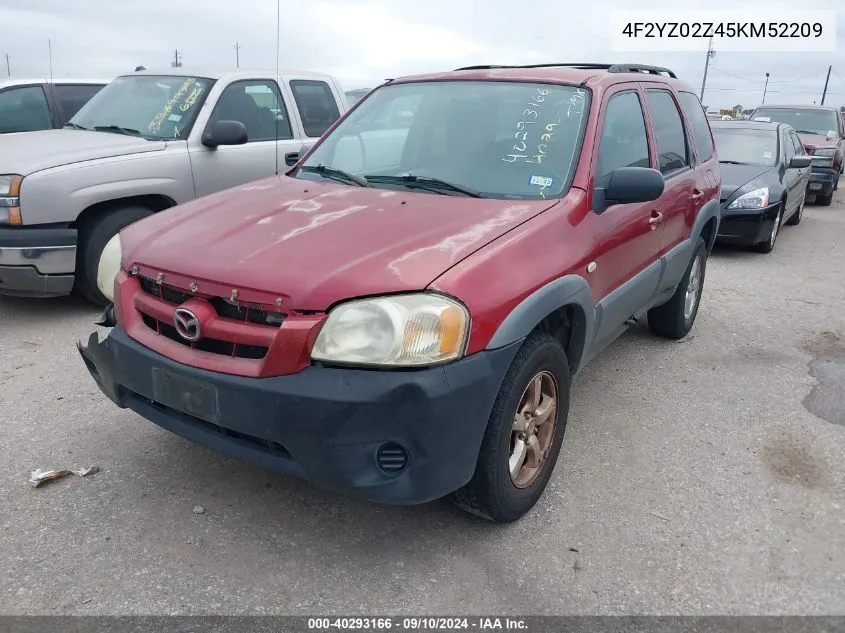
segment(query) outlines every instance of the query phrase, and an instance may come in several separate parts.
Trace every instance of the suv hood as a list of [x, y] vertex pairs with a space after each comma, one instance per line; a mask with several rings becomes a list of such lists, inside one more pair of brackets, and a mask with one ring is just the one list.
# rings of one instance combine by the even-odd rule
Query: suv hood
[[196, 280], [202, 288], [204, 281], [238, 289], [242, 299], [247, 300], [246, 289], [285, 296], [292, 307], [302, 310], [325, 310], [338, 301], [359, 296], [421, 290], [462, 259], [519, 224], [553, 206], [557, 201], [480, 199], [313, 182], [281, 176], [254, 182], [178, 206], [143, 220], [121, 231], [124, 269], [135, 265]]
[[114, 133], [67, 129], [57, 129], [14, 134], [0, 135], [0, 174], [17, 174], [25, 176], [41, 170], [78, 162], [164, 149], [167, 144], [163, 141], [148, 141], [142, 138]]

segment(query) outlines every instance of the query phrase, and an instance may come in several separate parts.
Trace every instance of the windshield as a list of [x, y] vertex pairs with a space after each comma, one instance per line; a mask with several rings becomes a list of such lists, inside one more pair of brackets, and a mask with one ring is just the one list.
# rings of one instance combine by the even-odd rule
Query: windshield
[[736, 163], [766, 166], [774, 166], [777, 162], [778, 151], [777, 134], [775, 130], [757, 130], [740, 127], [736, 128], [718, 127], [714, 126], [712, 130], [716, 143], [719, 161], [726, 163]]
[[194, 120], [205, 99], [213, 81], [206, 78], [179, 76], [160, 76], [139, 75], [118, 77], [96, 94], [69, 122], [69, 126], [90, 129], [101, 129], [108, 132], [137, 134], [149, 139], [169, 139], [184, 138], [188, 136]]
[[[568, 187], [576, 162], [589, 105], [589, 92], [574, 86], [496, 81], [446, 81], [385, 85], [370, 95], [321, 142], [295, 176], [315, 180], [328, 176], [328, 171], [315, 169], [321, 165], [360, 178], [372, 178], [370, 186], [382, 188], [411, 188], [423, 190], [418, 181], [396, 178], [409, 175], [426, 181], [441, 195], [465, 195], [472, 190], [485, 197], [506, 198], [560, 197]], [[432, 178], [461, 188], [433, 182]]]
[[753, 114], [753, 120], [759, 120], [786, 123], [800, 133], [807, 133], [821, 135], [827, 135], [832, 132], [834, 136], [838, 134], [838, 125], [837, 116], [834, 111], [814, 109], [788, 108], [760, 108]]

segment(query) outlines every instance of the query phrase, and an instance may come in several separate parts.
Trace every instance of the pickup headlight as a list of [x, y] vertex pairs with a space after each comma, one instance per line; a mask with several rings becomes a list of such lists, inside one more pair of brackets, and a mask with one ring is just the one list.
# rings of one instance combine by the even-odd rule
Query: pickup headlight
[[108, 241], [103, 250], [100, 257], [97, 269], [97, 286], [101, 293], [110, 301], [114, 301], [114, 281], [116, 276], [120, 269], [122, 254], [122, 248], [119, 234], [117, 234]]
[[769, 206], [769, 191], [768, 187], [763, 187], [744, 194], [732, 202], [727, 209], [760, 209]]
[[814, 152], [814, 156], [827, 157], [831, 157], [835, 156], [836, 152], [836, 148], [825, 148], [823, 149], [818, 149]]
[[324, 362], [376, 366], [401, 367], [429, 365], [454, 359], [463, 355], [468, 337], [470, 319], [467, 309], [459, 303], [442, 295], [420, 293], [349, 301], [332, 310], [318, 336], [311, 354], [312, 359]]
[[22, 224], [22, 219], [20, 209], [20, 199], [19, 199], [22, 177], [18, 175], [0, 175], [0, 225], [8, 224], [13, 225], [18, 225]]

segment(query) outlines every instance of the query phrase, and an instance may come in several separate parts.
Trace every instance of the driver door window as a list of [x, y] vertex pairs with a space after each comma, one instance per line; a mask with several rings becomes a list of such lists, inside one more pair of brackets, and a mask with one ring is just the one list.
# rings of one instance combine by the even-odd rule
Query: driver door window
[[35, 131], [50, 129], [53, 127], [51, 116], [45, 94], [40, 85], [11, 88], [0, 91], [0, 133], [5, 133]]
[[218, 121], [229, 120], [240, 121], [247, 129], [248, 143], [292, 139], [293, 135], [287, 110], [281, 97], [279, 89], [275, 82], [263, 80], [236, 81], [225, 88], [219, 99], [209, 120], [209, 127]]

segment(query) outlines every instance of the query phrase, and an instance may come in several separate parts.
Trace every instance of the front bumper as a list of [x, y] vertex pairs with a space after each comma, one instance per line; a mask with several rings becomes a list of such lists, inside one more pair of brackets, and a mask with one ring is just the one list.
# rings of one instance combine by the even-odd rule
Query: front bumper
[[753, 210], [742, 209], [738, 210], [728, 210], [725, 203], [721, 208], [721, 220], [717, 236], [719, 242], [741, 245], [754, 245], [765, 241], [769, 238], [778, 210], [779, 202], [763, 209]]
[[76, 264], [77, 234], [76, 229], [58, 228], [0, 227], [0, 294], [7, 295], [42, 298], [66, 295], [72, 291]]
[[813, 166], [811, 172], [810, 179], [807, 188], [807, 194], [814, 196], [818, 195], [827, 196], [831, 195], [833, 191], [840, 174], [840, 170], [836, 168], [826, 168]]
[[196, 443], [268, 469], [306, 479], [316, 487], [378, 502], [404, 504], [421, 503], [440, 498], [464, 485], [472, 477], [485, 428], [500, 386], [519, 344], [475, 355], [440, 367], [406, 371], [372, 371], [311, 366], [295, 374], [269, 378], [253, 378], [213, 372], [177, 363], [133, 341], [120, 326], [114, 327], [102, 342], [94, 332], [86, 345], [77, 345], [87, 367], [103, 393], [120, 407], [130, 409], [158, 425]]

